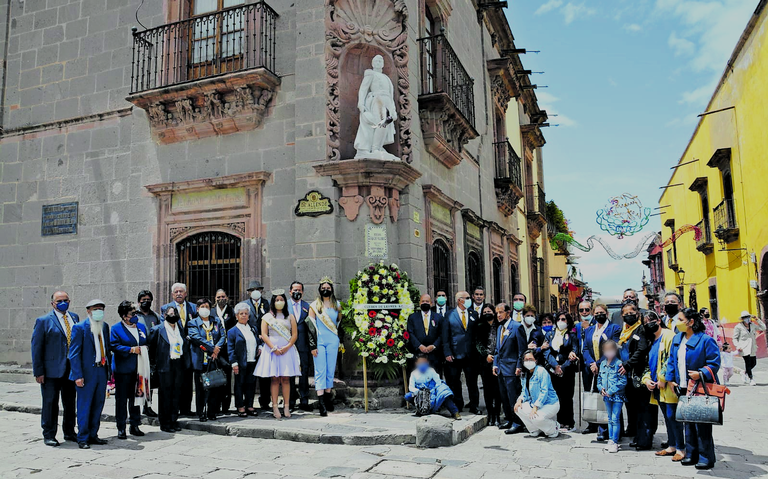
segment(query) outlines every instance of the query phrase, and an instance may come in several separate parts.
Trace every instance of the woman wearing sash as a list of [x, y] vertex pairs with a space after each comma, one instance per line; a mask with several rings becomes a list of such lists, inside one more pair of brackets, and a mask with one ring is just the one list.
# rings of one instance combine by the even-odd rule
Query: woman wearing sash
[[332, 281], [326, 277], [321, 279], [318, 291], [320, 296], [310, 306], [309, 312], [308, 333], [311, 353], [314, 357], [315, 379], [315, 387], [318, 398], [318, 403], [321, 416], [327, 416], [328, 411], [334, 412], [332, 400], [332, 390], [338, 352], [339, 348], [338, 325], [340, 305], [335, 296]]
[[274, 417], [279, 420], [281, 416], [278, 405], [278, 395], [281, 388], [284, 401], [284, 417], [291, 417], [290, 410], [290, 383], [293, 377], [300, 375], [300, 369], [299, 356], [295, 344], [297, 337], [297, 326], [295, 317], [289, 312], [285, 292], [282, 288], [272, 292], [270, 311], [262, 317], [261, 336], [263, 341], [261, 357], [257, 365], [254, 375], [260, 377], [271, 378], [271, 397]]

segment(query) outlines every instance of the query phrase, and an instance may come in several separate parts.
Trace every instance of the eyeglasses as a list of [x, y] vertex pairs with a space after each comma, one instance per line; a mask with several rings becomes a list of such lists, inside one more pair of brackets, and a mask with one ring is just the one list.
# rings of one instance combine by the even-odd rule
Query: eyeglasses
[[579, 308], [579, 312], [588, 312], [592, 309], [590, 308]]

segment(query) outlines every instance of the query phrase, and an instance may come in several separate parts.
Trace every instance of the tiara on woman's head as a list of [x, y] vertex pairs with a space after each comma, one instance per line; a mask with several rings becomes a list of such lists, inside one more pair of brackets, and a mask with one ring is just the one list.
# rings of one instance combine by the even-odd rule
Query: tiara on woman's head
[[274, 296], [281, 295], [285, 295], [285, 290], [283, 289], [276, 289], [272, 291], [272, 295]]
[[326, 283], [331, 285], [332, 286], [333, 286], [333, 282], [331, 278], [328, 276], [324, 276], [326, 277], [321, 278], [319, 284], [324, 284]]

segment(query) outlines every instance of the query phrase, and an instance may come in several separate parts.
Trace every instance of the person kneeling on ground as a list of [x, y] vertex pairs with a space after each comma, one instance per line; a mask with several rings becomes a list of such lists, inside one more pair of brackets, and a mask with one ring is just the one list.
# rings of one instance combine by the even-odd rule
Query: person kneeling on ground
[[409, 391], [405, 396], [406, 401], [413, 402], [421, 390], [428, 390], [430, 403], [429, 413], [436, 413], [440, 410], [442, 406], [446, 407], [454, 419], [461, 419], [458, 409], [453, 400], [453, 392], [430, 365], [427, 354], [418, 354], [416, 362], [415, 369], [411, 374], [409, 382]]
[[529, 436], [536, 437], [543, 433], [550, 438], [556, 438], [559, 434], [559, 428], [556, 417], [560, 407], [559, 400], [551, 382], [550, 376], [544, 367], [540, 365], [540, 361], [533, 350], [527, 350], [523, 356], [523, 365], [522, 394], [515, 405], [514, 410], [522, 421], [529, 432]]

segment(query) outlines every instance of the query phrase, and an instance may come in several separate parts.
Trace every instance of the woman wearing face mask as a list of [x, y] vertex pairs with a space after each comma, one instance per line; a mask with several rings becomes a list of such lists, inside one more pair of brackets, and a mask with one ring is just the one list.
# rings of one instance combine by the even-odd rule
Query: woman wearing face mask
[[701, 308], [699, 312], [705, 325], [705, 334], [706, 334], [714, 339], [721, 349], [723, 345], [723, 338], [720, 332], [720, 328], [717, 322], [711, 317], [710, 312], [708, 308]]
[[197, 315], [188, 325], [188, 334], [191, 345], [191, 354], [192, 366], [194, 371], [196, 408], [200, 422], [217, 419], [218, 407], [220, 402], [221, 388], [205, 390], [202, 381], [202, 373], [218, 368], [219, 356], [226, 341], [226, 334], [223, 322], [211, 314], [211, 302], [206, 299], [199, 299], [197, 303]]
[[237, 319], [237, 324], [227, 332], [227, 339], [229, 359], [234, 375], [234, 389], [235, 407], [237, 408], [239, 417], [256, 416], [257, 412], [253, 409], [256, 380], [254, 373], [260, 351], [258, 347], [260, 343], [259, 334], [253, 324], [249, 323], [250, 307], [249, 302], [240, 302], [233, 308]]
[[482, 378], [484, 399], [486, 404], [489, 426], [499, 425], [501, 399], [498, 380], [493, 374], [493, 358], [495, 351], [498, 324], [494, 307], [486, 303], [481, 307], [480, 321], [476, 324], [474, 333], [475, 339], [475, 349], [476, 357], [474, 361], [479, 369]]
[[678, 401], [678, 397], [671, 384], [667, 382], [664, 376], [672, 344], [675, 334], [666, 327], [655, 312], [649, 311], [644, 318], [644, 329], [651, 346], [649, 351], [648, 366], [642, 380], [647, 389], [651, 392], [651, 404], [657, 404], [664, 417], [667, 432], [668, 448], [655, 452], [658, 457], [671, 456], [673, 462], [681, 462], [685, 456], [685, 440], [683, 423], [677, 422], [675, 418]]
[[[704, 333], [705, 327], [698, 312], [694, 309], [688, 308], [683, 311], [683, 318], [677, 325], [677, 329], [681, 331], [674, 337], [670, 351], [665, 378], [675, 388], [679, 388], [681, 396], [686, 393], [689, 379], [716, 382], [721, 359], [720, 352], [716, 342]], [[705, 470], [714, 467], [716, 459], [715, 455], [711, 424], [686, 423], [685, 428], [686, 443], [685, 448], [687, 457], [680, 462], [685, 466], [694, 466], [698, 469]]]
[[522, 392], [513, 409], [529, 431], [529, 436], [536, 437], [543, 434], [550, 438], [555, 438], [559, 435], [558, 424], [555, 418], [560, 408], [560, 404], [549, 375], [545, 368], [540, 365], [535, 351], [528, 350], [523, 353]]
[[257, 376], [271, 379], [271, 396], [274, 417], [279, 420], [281, 416], [278, 405], [278, 396], [281, 389], [284, 403], [284, 414], [286, 418], [291, 417], [290, 410], [290, 382], [292, 378], [301, 375], [299, 357], [295, 344], [297, 337], [297, 325], [295, 317], [291, 314], [287, 305], [287, 298], [284, 290], [280, 289], [272, 292], [272, 298], [269, 312], [262, 317], [261, 337], [263, 341], [261, 357], [254, 374]]
[[578, 338], [573, 330], [574, 326], [573, 319], [569, 313], [562, 312], [557, 315], [556, 327], [545, 334], [545, 343], [550, 345], [544, 352], [545, 362], [550, 373], [553, 386], [557, 394], [561, 406], [557, 416], [558, 422], [565, 431], [572, 429], [575, 425], [573, 410], [573, 398], [575, 383], [575, 375], [578, 369], [578, 356], [576, 352], [578, 348]]
[[[602, 344], [606, 341], [611, 340], [617, 343], [622, 329], [618, 326], [613, 324], [608, 321], [607, 308], [604, 304], [595, 304], [593, 308], [593, 312], [595, 323], [585, 331], [582, 346], [582, 356], [585, 366], [583, 377], [584, 390], [587, 391], [599, 392], [596, 386], [596, 380], [599, 369], [599, 364], [602, 357]], [[602, 441], [607, 440], [607, 429], [601, 426], [597, 426], [598, 433], [597, 440]], [[590, 429], [596, 427], [595, 425], [590, 425]]]
[[621, 372], [623, 367], [622, 362], [618, 357], [618, 345], [612, 339], [603, 343], [601, 347], [603, 358], [600, 362], [597, 383], [597, 388], [603, 396], [609, 419], [608, 429], [609, 435], [609, 442], [605, 449], [610, 453], [617, 453], [619, 448], [618, 444], [620, 435], [620, 418], [623, 405], [626, 399], [624, 393], [627, 382], [627, 376]]
[[628, 423], [626, 435], [635, 439], [630, 445], [638, 450], [649, 450], [652, 445], [652, 439], [650, 419], [657, 418], [657, 408], [650, 406], [650, 392], [642, 383], [641, 379], [648, 364], [648, 351], [650, 346], [647, 340], [639, 314], [637, 305], [633, 302], [625, 302], [622, 307], [621, 312], [624, 323], [618, 343], [620, 358], [622, 362], [620, 373], [627, 376], [627, 384], [625, 393]]
[[453, 393], [446, 383], [442, 380], [434, 369], [430, 367], [429, 361], [426, 354], [421, 353], [417, 357], [414, 370], [410, 375], [408, 392], [405, 397], [406, 401], [412, 401], [421, 389], [428, 389], [430, 392], [430, 413], [437, 413], [444, 405], [451, 415], [455, 419], [461, 419], [458, 409], [453, 400]]
[[321, 280], [318, 290], [319, 296], [310, 306], [308, 329], [308, 337], [312, 354], [314, 356], [315, 386], [318, 397], [318, 405], [321, 416], [327, 416], [328, 411], [334, 412], [332, 391], [339, 345], [338, 328], [340, 309], [340, 305], [334, 294], [333, 284], [330, 278], [326, 277]]
[[147, 330], [143, 325], [139, 324], [135, 306], [128, 300], [121, 302], [118, 308], [118, 314], [122, 321], [113, 327], [110, 334], [110, 348], [113, 352], [115, 385], [115, 413], [118, 432], [118, 439], [127, 439], [125, 430], [128, 417], [130, 414], [130, 435], [141, 436], [145, 434], [138, 428], [141, 422], [140, 409], [135, 403], [138, 380], [138, 368], [139, 356], [147, 353]]
[[733, 332], [733, 339], [734, 345], [740, 355], [743, 357], [745, 365], [745, 372], [743, 378], [745, 384], [756, 385], [754, 379], [752, 370], [757, 365], [757, 344], [756, 339], [758, 332], [765, 331], [766, 327], [764, 322], [752, 315], [747, 311], [741, 312], [741, 322], [736, 325]]

